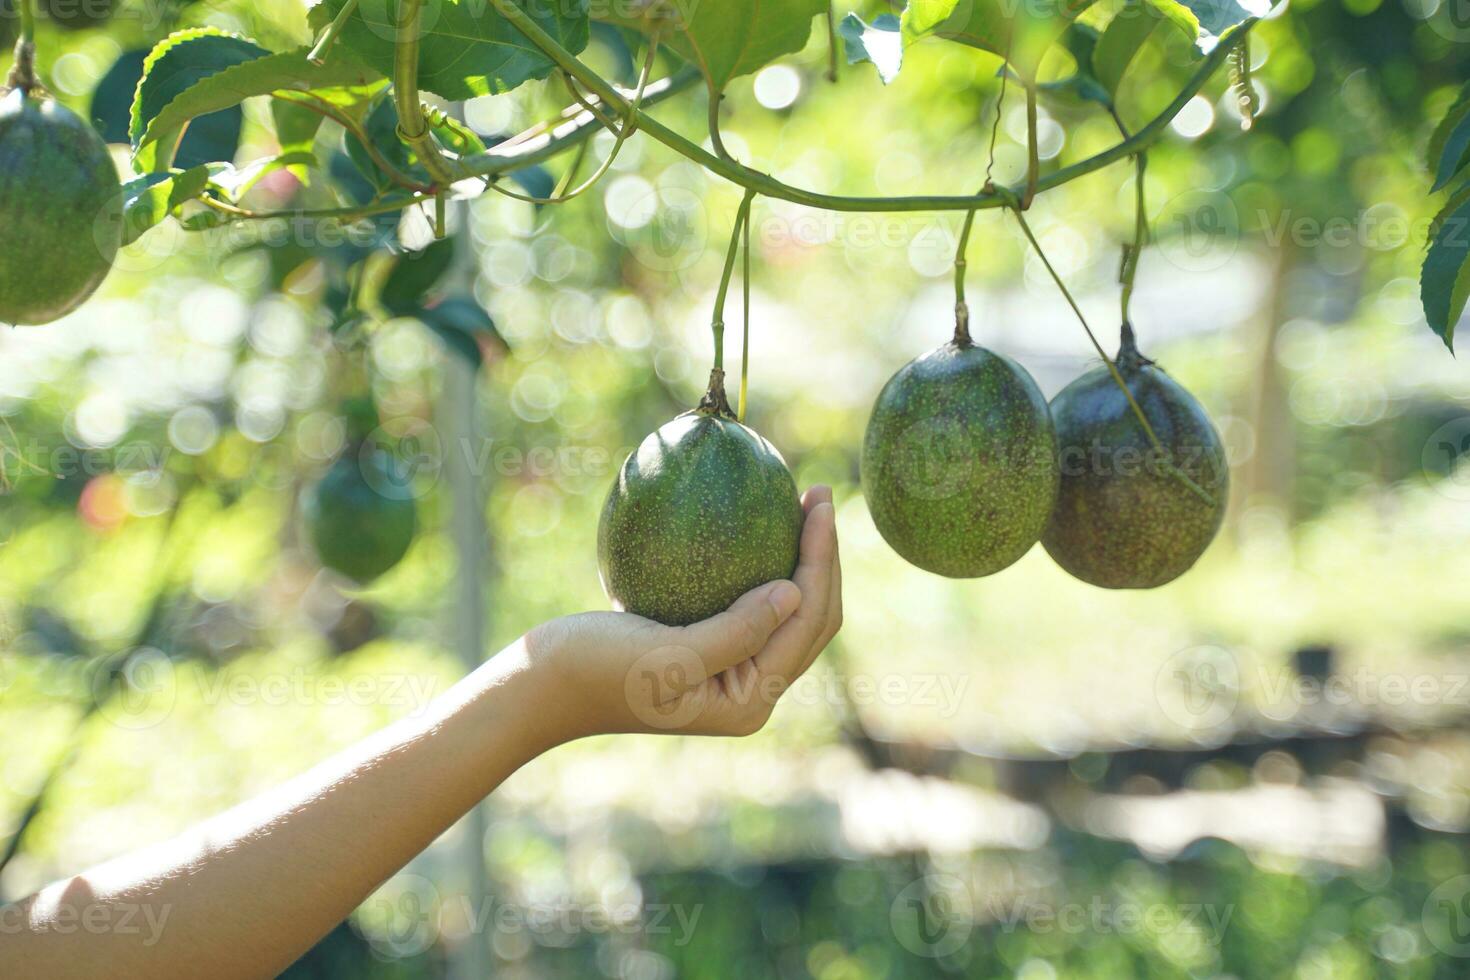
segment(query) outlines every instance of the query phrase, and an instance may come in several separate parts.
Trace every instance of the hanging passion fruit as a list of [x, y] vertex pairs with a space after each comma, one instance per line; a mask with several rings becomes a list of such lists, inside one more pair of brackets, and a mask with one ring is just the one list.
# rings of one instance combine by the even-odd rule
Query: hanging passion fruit
[[1050, 405], [1061, 449], [1061, 492], [1042, 543], [1057, 563], [1077, 578], [1107, 589], [1149, 589], [1171, 582], [1192, 567], [1213, 540], [1223, 520], [1228, 486], [1228, 468], [1222, 440], [1203, 408], [1190, 393], [1138, 351], [1131, 328], [1126, 325], [1115, 367], [1160, 442], [1156, 448], [1106, 365], [1088, 372], [1059, 392]]
[[972, 343], [962, 309], [954, 340], [910, 362], [889, 380], [879, 395], [868, 424], [862, 452], [861, 475], [867, 503], [878, 530], [899, 555], [922, 569], [956, 579], [989, 575], [1014, 563], [1034, 545], [1047, 523], [1059, 487], [1056, 442], [1046, 401], [1030, 375], [1010, 358]]
[[624, 462], [603, 509], [597, 538], [601, 579], [609, 598], [622, 609], [669, 625], [688, 625], [724, 611], [746, 592], [770, 581], [791, 577], [796, 569], [803, 516], [795, 481], [779, 451], [755, 431], [737, 421], [724, 402], [722, 383], [718, 399], [708, 397], [699, 409], [680, 415], [647, 437]]
[[0, 258], [0, 322], [12, 324], [46, 324], [71, 312], [89, 298], [107, 275], [121, 242], [121, 192], [116, 169], [101, 138], [90, 124], [31, 85], [18, 84], [0, 96]]
[[397, 458], [368, 442], [355, 442], [329, 467], [323, 477], [304, 492], [301, 508], [305, 532], [321, 564], [364, 586], [393, 567], [405, 556], [417, 532], [417, 515], [410, 477]]

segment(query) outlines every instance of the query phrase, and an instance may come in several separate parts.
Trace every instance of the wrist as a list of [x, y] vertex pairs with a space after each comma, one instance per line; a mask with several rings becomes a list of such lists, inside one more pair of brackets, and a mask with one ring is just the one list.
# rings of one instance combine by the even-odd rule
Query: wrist
[[558, 704], [558, 685], [556, 681], [554, 659], [543, 641], [529, 634], [497, 653], [472, 675], [474, 691], [471, 695], [484, 709], [487, 735], [495, 740], [501, 750], [513, 752], [518, 758], [518, 766], [578, 736], [570, 732], [562, 706]]

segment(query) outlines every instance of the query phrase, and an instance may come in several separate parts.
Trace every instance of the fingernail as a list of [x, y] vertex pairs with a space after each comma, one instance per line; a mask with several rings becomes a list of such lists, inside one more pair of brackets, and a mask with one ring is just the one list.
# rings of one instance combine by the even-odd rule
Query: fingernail
[[794, 613], [800, 604], [802, 596], [798, 587], [790, 581], [781, 581], [774, 586], [768, 595], [768, 599], [776, 611], [779, 620], [784, 620]]

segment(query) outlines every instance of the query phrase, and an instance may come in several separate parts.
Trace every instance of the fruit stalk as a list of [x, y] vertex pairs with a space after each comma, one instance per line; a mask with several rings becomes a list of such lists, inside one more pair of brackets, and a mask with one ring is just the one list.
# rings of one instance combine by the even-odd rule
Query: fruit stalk
[[969, 311], [965, 294], [965, 277], [967, 266], [966, 254], [976, 212], [972, 209], [966, 215], [958, 241], [955, 262], [955, 286], [956, 300], [955, 309], [956, 323], [953, 341], [957, 346], [969, 346], [973, 344], [969, 330]]
[[1024, 85], [1026, 95], [1028, 163], [1026, 181], [1021, 198], [1020, 210], [1029, 209], [1038, 190], [1040, 163], [1038, 133], [1038, 98], [1035, 80], [1027, 79]]
[[35, 71], [35, 13], [33, 5], [34, 0], [19, 0], [18, 6], [20, 14], [21, 26], [20, 35], [14, 51], [14, 62], [7, 80], [7, 87], [20, 90], [27, 95], [39, 86]]
[[[1135, 183], [1136, 191], [1134, 239], [1131, 246], [1125, 244], [1119, 278], [1121, 286], [1121, 318], [1126, 327], [1130, 320], [1130, 309], [1138, 265], [1142, 251], [1148, 241], [1148, 230], [1145, 197], [1145, 184], [1147, 164], [1147, 152], [1140, 152], [1136, 157], [1136, 174]], [[1127, 131], [1119, 117], [1113, 113], [1121, 133], [1127, 138]]]
[[743, 238], [742, 255], [743, 323], [741, 377], [737, 408], [737, 420], [743, 423], [746, 415], [748, 392], [750, 337], [750, 298], [751, 286], [750, 259], [751, 243], [749, 215], [747, 214], [743, 227]]
[[714, 359], [710, 392], [714, 392], [715, 374], [719, 375], [721, 396], [723, 400], [724, 354], [724, 309], [730, 281], [733, 274], [736, 255], [744, 225], [748, 220], [754, 192], [748, 189], [737, 212], [716, 297], [711, 326], [714, 344]]

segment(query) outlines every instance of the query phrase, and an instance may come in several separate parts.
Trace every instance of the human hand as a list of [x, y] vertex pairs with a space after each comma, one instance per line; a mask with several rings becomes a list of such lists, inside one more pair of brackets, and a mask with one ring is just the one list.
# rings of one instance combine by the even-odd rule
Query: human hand
[[537, 628], [525, 639], [531, 662], [550, 681], [547, 709], [563, 741], [594, 734], [632, 732], [744, 736], [762, 728], [782, 693], [803, 674], [839, 630], [842, 622], [841, 580], [831, 488], [816, 485], [801, 500], [806, 516], [794, 580], [768, 583], [744, 595], [726, 612], [687, 627], [670, 627], [627, 613], [588, 613], [555, 620]]

